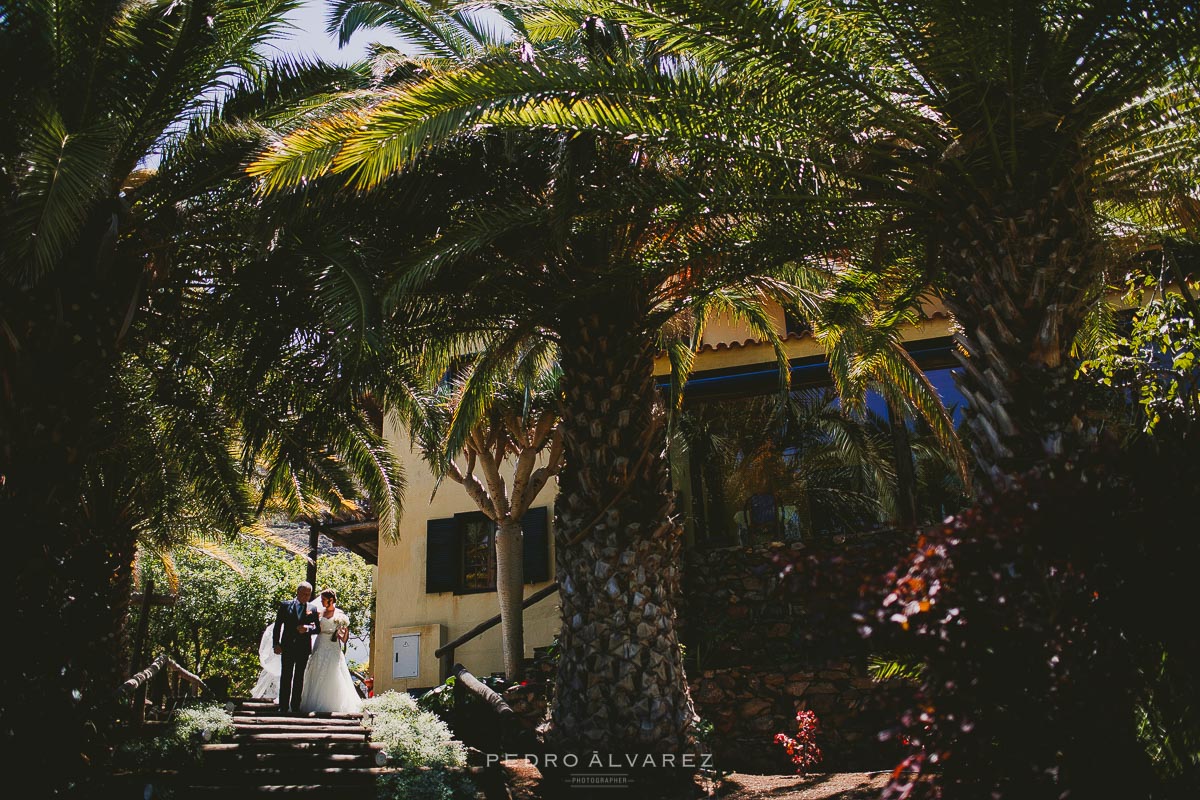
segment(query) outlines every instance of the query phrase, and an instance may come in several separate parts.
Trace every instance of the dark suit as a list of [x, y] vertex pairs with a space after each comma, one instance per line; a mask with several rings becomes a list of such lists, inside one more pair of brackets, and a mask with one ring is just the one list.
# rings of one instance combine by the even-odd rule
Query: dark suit
[[[284, 711], [298, 711], [303, 687], [304, 673], [312, 648], [312, 638], [317, 632], [318, 612], [309, 609], [309, 605], [298, 600], [292, 600], [280, 604], [273, 632], [273, 644], [281, 649], [281, 670], [279, 692], [279, 708]], [[301, 625], [310, 625], [309, 633], [301, 633], [296, 630]]]

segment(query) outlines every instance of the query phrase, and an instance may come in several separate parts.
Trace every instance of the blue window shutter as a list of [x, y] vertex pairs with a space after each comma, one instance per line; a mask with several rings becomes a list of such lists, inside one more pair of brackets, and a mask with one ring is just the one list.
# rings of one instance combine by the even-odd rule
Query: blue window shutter
[[426, 588], [426, 593], [453, 591], [458, 588], [460, 567], [460, 549], [461, 545], [456, 524], [453, 518], [427, 520]]
[[523, 563], [524, 579], [526, 583], [538, 583], [550, 580], [548, 508], [544, 506], [528, 510], [521, 520], [524, 541], [523, 548]]

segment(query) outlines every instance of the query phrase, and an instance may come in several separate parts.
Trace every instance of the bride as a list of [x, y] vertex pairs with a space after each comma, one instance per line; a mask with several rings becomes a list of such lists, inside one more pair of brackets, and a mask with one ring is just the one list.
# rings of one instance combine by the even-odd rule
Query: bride
[[336, 594], [333, 589], [327, 588], [320, 593], [320, 601], [323, 609], [320, 613], [318, 622], [319, 628], [313, 651], [306, 668], [299, 711], [303, 714], [312, 713], [352, 713], [361, 711], [362, 703], [351, 677], [342, 647], [349, 635], [349, 620], [346, 614], [336, 607]]

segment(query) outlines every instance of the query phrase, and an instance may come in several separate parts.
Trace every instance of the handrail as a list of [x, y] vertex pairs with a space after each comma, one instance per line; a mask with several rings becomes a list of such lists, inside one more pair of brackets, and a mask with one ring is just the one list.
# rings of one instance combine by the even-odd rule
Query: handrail
[[497, 714], [503, 718], [512, 717], [515, 713], [502, 697], [502, 696], [481, 682], [460, 663], [456, 663], [453, 668], [452, 673], [456, 680], [455, 689], [461, 688], [472, 692], [488, 703]]
[[497, 716], [501, 737], [519, 746], [521, 753], [540, 753], [544, 747], [532, 730], [507, 703], [500, 694], [484, 684], [464, 667], [461, 663], [455, 663], [452, 674], [456, 678], [453, 690], [456, 713], [464, 708], [463, 700], [467, 691], [482, 699]]
[[148, 666], [121, 684], [115, 692], [116, 699], [121, 699], [130, 694], [134, 694], [132, 723], [135, 728], [144, 724], [149, 683], [166, 670], [176, 673], [181, 679], [196, 687], [198, 693], [210, 693], [209, 688], [201, 678], [181, 666], [165, 653], [157, 658]]
[[[439, 659], [445, 654], [450, 654], [451, 658], [454, 650], [500, 623], [501, 617], [497, 615], [477, 625], [449, 643], [435, 650], [434, 657]], [[523, 610], [557, 592], [559, 587], [558, 583], [554, 582], [533, 594], [523, 602], [521, 608]]]
[[207, 692], [208, 688], [202, 679], [181, 666], [166, 654], [162, 654], [146, 668], [121, 684], [117, 691], [118, 698], [140, 688], [158, 674], [165, 667], [175, 672], [198, 689]]

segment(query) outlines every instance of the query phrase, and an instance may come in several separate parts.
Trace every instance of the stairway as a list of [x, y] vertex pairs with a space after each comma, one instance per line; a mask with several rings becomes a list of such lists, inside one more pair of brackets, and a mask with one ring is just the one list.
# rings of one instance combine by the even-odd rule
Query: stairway
[[376, 777], [388, 771], [382, 746], [371, 742], [369, 730], [361, 724], [361, 714], [340, 714], [313, 716], [283, 716], [272, 702], [253, 699], [239, 699], [233, 713], [236, 732], [232, 741], [202, 745], [201, 766], [183, 780], [177, 794], [179, 798], [220, 798], [226, 800], [266, 797], [326, 798], [374, 798]]

